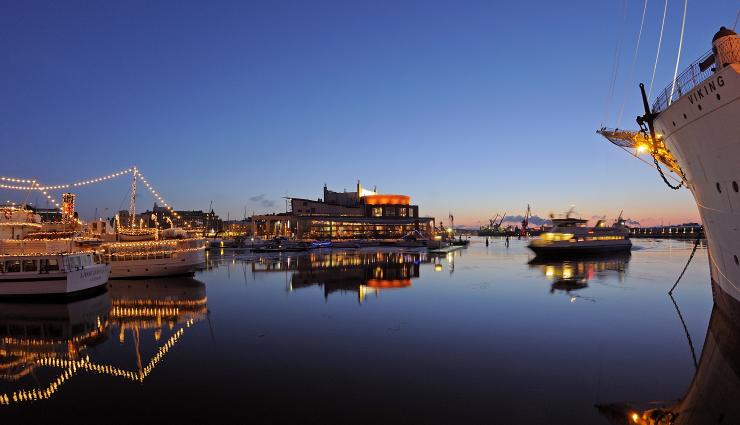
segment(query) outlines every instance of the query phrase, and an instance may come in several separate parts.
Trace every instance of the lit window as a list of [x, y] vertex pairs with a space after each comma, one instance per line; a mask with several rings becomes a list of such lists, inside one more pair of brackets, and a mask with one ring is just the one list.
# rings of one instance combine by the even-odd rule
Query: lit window
[[380, 207], [373, 207], [372, 210], [372, 216], [377, 217], [381, 217], [382, 215], [382, 208]]

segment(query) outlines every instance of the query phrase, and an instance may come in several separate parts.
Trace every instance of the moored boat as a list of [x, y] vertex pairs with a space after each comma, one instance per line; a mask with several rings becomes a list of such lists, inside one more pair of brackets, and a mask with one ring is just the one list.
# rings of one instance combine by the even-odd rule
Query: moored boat
[[550, 231], [542, 233], [538, 239], [534, 239], [528, 246], [536, 255], [561, 256], [577, 255], [582, 256], [621, 252], [629, 252], [632, 246], [627, 228], [620, 217], [612, 226], [607, 226], [603, 220], [599, 220], [594, 227], [589, 227], [586, 220], [567, 217], [558, 219], [552, 219], [553, 226]]

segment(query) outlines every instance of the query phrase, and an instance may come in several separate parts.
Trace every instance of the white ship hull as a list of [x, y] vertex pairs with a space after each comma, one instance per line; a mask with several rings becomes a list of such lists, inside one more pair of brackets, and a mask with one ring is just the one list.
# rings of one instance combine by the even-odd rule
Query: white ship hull
[[78, 270], [53, 272], [42, 274], [36, 272], [30, 273], [0, 274], [0, 296], [37, 296], [73, 295], [101, 287], [107, 283], [110, 272], [110, 266], [103, 264], [95, 264]]
[[136, 259], [120, 261], [115, 261], [111, 263], [111, 278], [157, 277], [192, 274], [204, 265], [205, 261], [204, 249], [200, 249], [195, 251], [175, 253], [171, 258], [152, 259]]
[[740, 301], [740, 187], [740, 96], [740, 65], [734, 64], [725, 67], [685, 94], [657, 116], [655, 122], [656, 131], [662, 134], [666, 145], [685, 173], [689, 188], [693, 194], [704, 226], [708, 242], [711, 276], [716, 288], [724, 292], [718, 301], [726, 294]]

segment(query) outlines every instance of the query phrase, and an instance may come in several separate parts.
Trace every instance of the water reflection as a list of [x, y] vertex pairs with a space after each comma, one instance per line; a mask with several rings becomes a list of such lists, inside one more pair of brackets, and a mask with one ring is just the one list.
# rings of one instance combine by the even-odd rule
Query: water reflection
[[588, 282], [595, 279], [602, 279], [612, 276], [617, 276], [620, 283], [624, 281], [630, 258], [630, 253], [623, 253], [591, 258], [568, 259], [558, 258], [544, 258], [536, 257], [529, 262], [530, 268], [539, 268], [546, 277], [551, 281], [550, 293], [563, 292], [570, 295], [572, 291], [576, 291], [588, 287]]
[[[648, 403], [640, 407], [625, 403], [597, 406], [601, 414], [613, 424], [661, 425], [708, 424], [712, 423], [723, 424], [740, 424], [740, 356], [740, 303], [734, 302], [729, 308], [715, 304], [711, 314], [709, 325], [700, 360], [694, 376], [682, 399], [675, 403]], [[665, 405], [657, 408], [655, 404]]]
[[[0, 390], [0, 404], [12, 404], [47, 399], [53, 396], [62, 385], [79, 373], [92, 372], [142, 382], [162, 360], [170, 349], [178, 342], [188, 328], [207, 316], [205, 285], [193, 278], [180, 278], [129, 281], [123, 280], [111, 281], [106, 292], [93, 297], [69, 302], [49, 303], [0, 303], [0, 377], [4, 382]], [[119, 349], [126, 352], [126, 335], [130, 335], [135, 349], [136, 370], [130, 370], [121, 366], [97, 363], [89, 349], [109, 339], [109, 335], [118, 335]], [[152, 355], [145, 360], [142, 355], [145, 332], [151, 332], [156, 345]]]
[[378, 251], [373, 252], [361, 251], [331, 251], [329, 252], [317, 252], [295, 257], [279, 258], [268, 258], [262, 257], [251, 263], [252, 271], [256, 273], [265, 272], [290, 272], [287, 285], [289, 291], [315, 286], [321, 286], [327, 299], [331, 293], [355, 293], [359, 303], [363, 303], [368, 295], [378, 295], [381, 290], [404, 288], [412, 285], [412, 280], [419, 277], [420, 264], [430, 262], [429, 256], [424, 252]]

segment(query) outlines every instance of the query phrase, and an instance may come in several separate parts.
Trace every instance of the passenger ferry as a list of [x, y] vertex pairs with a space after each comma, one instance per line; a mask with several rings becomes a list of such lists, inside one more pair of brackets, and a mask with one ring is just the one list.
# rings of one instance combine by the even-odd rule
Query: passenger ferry
[[528, 247], [538, 255], [589, 255], [619, 252], [630, 252], [632, 244], [629, 238], [628, 228], [624, 224], [624, 220], [620, 218], [611, 226], [607, 226], [604, 220], [599, 220], [594, 227], [587, 226], [588, 220], [567, 217], [559, 219], [552, 219], [553, 226], [550, 231], [542, 233], [539, 239], [534, 239]]
[[125, 232], [118, 235], [124, 241], [102, 243], [103, 260], [111, 266], [111, 278], [128, 278], [183, 275], [191, 274], [205, 265], [205, 251], [207, 243], [204, 238], [194, 238], [181, 229], [167, 229], [159, 231], [153, 228], [154, 232], [149, 233], [147, 238], [142, 237], [143, 233], [137, 233], [135, 241], [127, 241]]
[[69, 295], [74, 295], [101, 287], [108, 281], [110, 267], [100, 262], [97, 254], [93, 251], [82, 252], [73, 238], [60, 238], [50, 239], [37, 232], [41, 228], [40, 216], [29, 210], [15, 208], [4, 208], [0, 215], [0, 296]]

